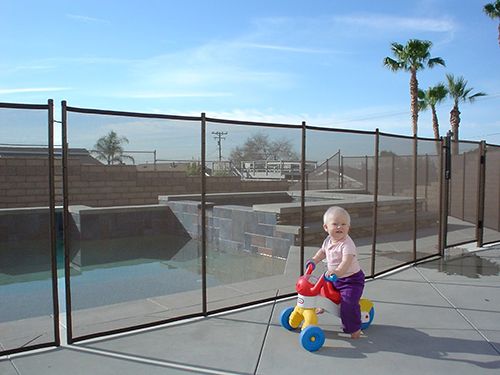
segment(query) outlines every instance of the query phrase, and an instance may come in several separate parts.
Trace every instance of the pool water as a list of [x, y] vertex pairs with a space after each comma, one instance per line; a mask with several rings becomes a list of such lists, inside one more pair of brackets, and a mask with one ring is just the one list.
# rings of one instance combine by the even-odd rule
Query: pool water
[[[125, 245], [124, 240], [102, 243], [94, 241], [86, 246], [82, 246], [82, 266], [71, 268], [72, 305], [77, 309], [101, 305], [201, 289], [202, 284], [201, 269], [201, 243], [195, 240], [178, 238], [171, 236], [159, 236], [149, 239], [147, 251], [143, 251], [144, 239], [129, 238]], [[285, 261], [241, 251], [223, 252], [207, 246], [207, 287], [240, 282], [284, 273]], [[108, 251], [106, 256], [107, 262], [99, 262], [96, 255], [104, 245]], [[117, 261], [109, 262], [113, 257], [109, 252], [116, 252]], [[89, 254], [84, 254], [85, 248], [90, 248]]]
[[[147, 237], [133, 237], [122, 239], [99, 241], [87, 241], [76, 244], [75, 249], [71, 251], [71, 287], [72, 305], [74, 309], [82, 309], [194, 290], [201, 290], [202, 285], [201, 268], [201, 242], [192, 239], [167, 235]], [[26, 262], [16, 262], [16, 269], [0, 266], [0, 296], [3, 306], [0, 310], [0, 321], [13, 320], [50, 313], [52, 309], [52, 288], [50, 276], [49, 250], [44, 258], [40, 257], [36, 266], [26, 258]], [[285, 261], [242, 251], [222, 251], [207, 245], [207, 287], [235, 283], [284, 273]], [[57, 250], [60, 306], [64, 310], [64, 263], [62, 242], [58, 241]]]

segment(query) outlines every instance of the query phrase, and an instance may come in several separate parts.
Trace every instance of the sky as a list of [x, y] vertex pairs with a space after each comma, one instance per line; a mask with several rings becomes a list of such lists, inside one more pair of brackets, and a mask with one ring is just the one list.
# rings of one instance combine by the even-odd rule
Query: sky
[[[488, 0], [366, 0], [352, 1], [330, 0], [260, 0], [244, 1], [228, 0], [56, 1], [0, 0], [0, 102], [45, 104], [51, 98], [56, 104], [56, 118], [60, 118], [60, 102], [66, 100], [69, 106], [123, 111], [198, 116], [203, 112], [213, 118], [295, 124], [305, 121], [309, 125], [342, 129], [373, 130], [402, 135], [412, 135], [408, 72], [392, 72], [382, 65], [384, 57], [391, 56], [391, 42], [405, 44], [410, 38], [432, 41], [431, 56], [444, 58], [446, 65], [418, 72], [419, 87], [423, 89], [444, 81], [447, 73], [465, 77], [473, 93], [481, 91], [489, 95], [460, 105], [461, 117], [460, 138], [500, 144], [500, 48], [498, 42], [498, 20], [489, 19], [482, 10]], [[450, 99], [437, 106], [441, 135], [449, 129]], [[418, 136], [433, 137], [430, 112], [420, 114]]]

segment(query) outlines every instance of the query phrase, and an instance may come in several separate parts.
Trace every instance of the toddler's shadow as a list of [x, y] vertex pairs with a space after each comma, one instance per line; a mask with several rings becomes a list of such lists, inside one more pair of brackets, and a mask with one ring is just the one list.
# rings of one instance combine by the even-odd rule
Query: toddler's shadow
[[[325, 331], [325, 344], [317, 353], [321, 355], [343, 358], [366, 358], [368, 353], [387, 352], [397, 353], [431, 359], [464, 362], [484, 368], [500, 369], [500, 360], [481, 362], [469, 359], [453, 357], [453, 353], [461, 353], [469, 355], [496, 355], [500, 349], [500, 343], [481, 340], [447, 337], [432, 336], [417, 329], [387, 325], [374, 325], [369, 327], [360, 339], [352, 340], [350, 335], [334, 331]], [[336, 347], [334, 342], [345, 341]], [[351, 345], [346, 348], [346, 341]]]

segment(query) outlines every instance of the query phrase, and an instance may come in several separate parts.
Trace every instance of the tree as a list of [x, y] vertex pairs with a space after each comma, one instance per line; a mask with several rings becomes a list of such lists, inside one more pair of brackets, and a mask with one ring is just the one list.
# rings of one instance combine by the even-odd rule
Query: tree
[[500, 45], [500, 0], [497, 0], [493, 3], [489, 3], [484, 6], [483, 10], [492, 20], [497, 19], [499, 20], [498, 31], [498, 37], [499, 47]]
[[124, 164], [124, 159], [128, 159], [134, 162], [134, 158], [128, 155], [124, 155], [124, 150], [122, 144], [129, 142], [127, 138], [123, 136], [119, 137], [116, 132], [112, 130], [105, 136], [99, 138], [92, 151], [92, 153], [96, 154], [96, 158], [100, 160], [105, 160], [107, 163], [107, 165], [118, 164]]
[[196, 162], [194, 161], [188, 164], [186, 172], [188, 176], [195, 176], [200, 175], [201, 171], [201, 166], [199, 162]]
[[413, 133], [416, 137], [418, 126], [418, 88], [417, 71], [422, 70], [426, 67], [432, 68], [436, 65], [446, 66], [444, 60], [439, 57], [431, 58], [429, 50], [432, 46], [432, 42], [423, 40], [414, 39], [410, 39], [405, 46], [394, 41], [391, 45], [391, 49], [395, 59], [386, 56], [383, 61], [384, 66], [395, 72], [402, 70], [410, 73], [410, 95], [411, 103], [410, 108], [412, 116], [412, 123]]
[[462, 76], [456, 77], [452, 74], [446, 74], [447, 82], [447, 88], [449, 95], [453, 100], [454, 104], [452, 109], [450, 112], [450, 124], [453, 135], [454, 149], [453, 153], [458, 153], [459, 127], [461, 121], [460, 116], [459, 104], [463, 102], [468, 102], [473, 103], [476, 98], [487, 95], [482, 92], [471, 94], [473, 88], [467, 88], [467, 82]]
[[290, 141], [285, 139], [274, 140], [274, 141], [269, 140], [269, 136], [260, 132], [249, 137], [245, 142], [242, 147], [236, 147], [231, 151], [229, 159], [236, 165], [239, 165], [242, 160], [251, 160], [255, 161], [260, 160], [299, 160], [298, 154], [294, 151]]
[[448, 93], [447, 89], [443, 83], [440, 83], [435, 86], [430, 87], [425, 91], [419, 89], [418, 97], [419, 99], [418, 105], [421, 112], [430, 108], [432, 113], [432, 123], [434, 135], [434, 139], [438, 140], [440, 136], [438, 118], [435, 106], [440, 103], [447, 97]]

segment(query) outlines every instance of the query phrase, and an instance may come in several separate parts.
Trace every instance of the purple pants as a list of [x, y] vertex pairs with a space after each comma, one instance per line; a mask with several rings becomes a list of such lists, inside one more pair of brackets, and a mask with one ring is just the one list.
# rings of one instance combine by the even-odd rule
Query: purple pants
[[333, 284], [339, 291], [341, 295], [340, 315], [343, 326], [344, 333], [353, 333], [357, 331], [361, 328], [361, 314], [359, 302], [363, 292], [365, 281], [365, 276], [362, 270], [360, 271], [348, 277], [336, 279], [338, 280]]

